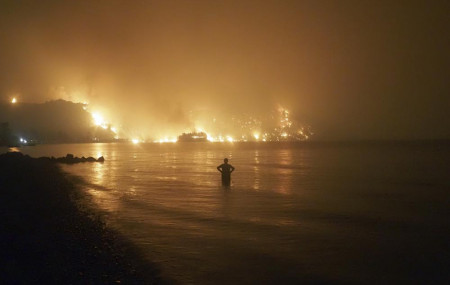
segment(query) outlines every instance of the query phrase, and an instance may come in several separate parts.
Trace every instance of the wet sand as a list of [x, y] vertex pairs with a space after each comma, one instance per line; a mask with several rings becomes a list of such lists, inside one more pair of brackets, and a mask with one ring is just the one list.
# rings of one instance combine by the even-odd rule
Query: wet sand
[[152, 284], [171, 283], [160, 279], [158, 267], [145, 259], [133, 245], [119, 234], [107, 228], [93, 209], [80, 208], [76, 201], [80, 199], [81, 193], [60, 170], [57, 164], [44, 159], [36, 159], [17, 153], [7, 153], [0, 156], [0, 284]]

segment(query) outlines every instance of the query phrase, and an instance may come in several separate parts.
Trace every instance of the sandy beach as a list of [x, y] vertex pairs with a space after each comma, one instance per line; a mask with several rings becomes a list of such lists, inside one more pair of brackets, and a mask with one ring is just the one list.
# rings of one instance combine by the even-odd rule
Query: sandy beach
[[81, 209], [77, 204], [81, 196], [76, 186], [66, 177], [57, 164], [45, 159], [35, 159], [17, 152], [0, 154], [0, 253], [0, 283], [5, 284], [154, 284], [168, 283], [161, 280], [157, 266], [144, 258], [132, 244], [117, 233], [107, 228], [93, 209]]

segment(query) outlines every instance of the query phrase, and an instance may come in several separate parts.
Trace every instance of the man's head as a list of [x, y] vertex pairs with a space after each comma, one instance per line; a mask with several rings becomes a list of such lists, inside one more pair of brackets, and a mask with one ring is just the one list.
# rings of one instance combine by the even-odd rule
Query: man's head
[[226, 158], [224, 158], [224, 163], [228, 163], [228, 159]]

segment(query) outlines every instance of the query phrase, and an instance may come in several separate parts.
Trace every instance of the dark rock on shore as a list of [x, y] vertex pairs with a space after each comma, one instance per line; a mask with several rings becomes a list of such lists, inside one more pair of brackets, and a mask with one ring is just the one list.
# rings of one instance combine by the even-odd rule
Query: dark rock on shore
[[132, 244], [117, 233], [105, 227], [93, 210], [81, 210], [73, 198], [82, 196], [82, 192], [64, 176], [55, 163], [58, 159], [48, 157], [35, 159], [20, 153], [7, 153], [0, 156], [0, 284], [163, 284], [156, 266], [146, 260]]

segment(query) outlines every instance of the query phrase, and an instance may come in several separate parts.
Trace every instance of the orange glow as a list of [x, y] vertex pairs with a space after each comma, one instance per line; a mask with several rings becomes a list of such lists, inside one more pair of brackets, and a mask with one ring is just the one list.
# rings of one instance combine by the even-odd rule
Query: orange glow
[[177, 138], [172, 138], [164, 137], [166, 138], [162, 138], [153, 142], [157, 143], [175, 143], [177, 142]]
[[[272, 125], [268, 127], [264, 125], [264, 119], [257, 117], [247, 117], [243, 116], [236, 118], [233, 117], [231, 121], [233, 125], [230, 129], [234, 128], [240, 130], [237, 132], [230, 132], [223, 134], [220, 126], [216, 125], [205, 127], [208, 123], [208, 120], [199, 120], [194, 124], [199, 124], [194, 129], [187, 129], [181, 134], [174, 136], [176, 132], [171, 131], [166, 133], [161, 136], [153, 137], [152, 142], [157, 143], [170, 143], [190, 141], [207, 142], [224, 142], [229, 143], [255, 141], [260, 142], [295, 141], [301, 141], [308, 140], [312, 133], [309, 127], [300, 125], [290, 119], [289, 115], [292, 114], [286, 109], [280, 106], [273, 117]], [[118, 129], [112, 126], [97, 112], [91, 113], [94, 124], [105, 129], [109, 129], [115, 134], [114, 139], [119, 139]], [[127, 138], [135, 144], [145, 141], [144, 140], [131, 137]], [[142, 134], [134, 132], [142, 139]]]
[[98, 126], [100, 126], [104, 124], [105, 124], [104, 118], [98, 113], [95, 112], [91, 114], [94, 121], [94, 124]]

